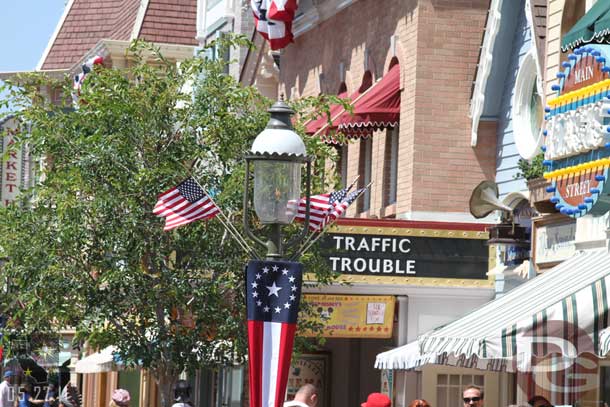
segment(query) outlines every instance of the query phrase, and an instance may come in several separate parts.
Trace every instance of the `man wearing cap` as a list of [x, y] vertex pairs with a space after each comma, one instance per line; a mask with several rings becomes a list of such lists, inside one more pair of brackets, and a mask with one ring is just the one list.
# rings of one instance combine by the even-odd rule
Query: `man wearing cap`
[[367, 398], [367, 402], [361, 403], [361, 407], [391, 407], [391, 401], [388, 396], [382, 393], [370, 393]]
[[15, 390], [13, 386], [14, 374], [12, 370], [7, 370], [4, 374], [4, 379], [0, 385], [0, 407], [14, 407], [17, 402], [15, 395]]

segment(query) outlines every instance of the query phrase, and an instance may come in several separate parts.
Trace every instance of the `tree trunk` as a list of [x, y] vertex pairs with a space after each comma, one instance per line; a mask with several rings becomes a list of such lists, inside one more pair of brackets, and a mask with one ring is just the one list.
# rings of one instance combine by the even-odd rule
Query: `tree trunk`
[[169, 369], [162, 369], [160, 368], [155, 370], [155, 378], [158, 388], [161, 407], [171, 407], [174, 399], [173, 394], [173, 389], [178, 377], [177, 375], [171, 373]]

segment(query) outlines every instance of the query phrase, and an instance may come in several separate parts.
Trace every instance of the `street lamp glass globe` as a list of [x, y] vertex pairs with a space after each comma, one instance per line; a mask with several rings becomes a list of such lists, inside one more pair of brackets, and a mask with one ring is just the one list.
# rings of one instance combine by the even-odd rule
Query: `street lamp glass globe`
[[301, 167], [302, 163], [293, 161], [271, 160], [256, 160], [254, 163], [254, 209], [261, 222], [265, 224], [289, 224], [293, 221], [296, 214], [297, 204], [300, 197]]
[[249, 158], [253, 163], [254, 188], [253, 195], [254, 208], [261, 222], [265, 224], [289, 224], [293, 221], [297, 211], [297, 205], [300, 198], [301, 172], [301, 167], [307, 160], [305, 144], [299, 135], [292, 130], [291, 116], [294, 112], [281, 99], [269, 109], [271, 115], [266, 127], [254, 140]]

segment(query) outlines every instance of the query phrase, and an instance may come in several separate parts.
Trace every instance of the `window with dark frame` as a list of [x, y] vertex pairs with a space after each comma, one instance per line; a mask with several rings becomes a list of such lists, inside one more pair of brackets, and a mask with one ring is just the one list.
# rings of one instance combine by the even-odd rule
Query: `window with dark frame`
[[383, 181], [384, 199], [384, 206], [392, 205], [396, 202], [397, 194], [397, 181], [398, 159], [398, 152], [399, 126], [387, 130], [386, 137], [384, 157]]
[[337, 166], [339, 173], [342, 188], [348, 185], [347, 177], [348, 169], [348, 144], [344, 144], [337, 147], [338, 153], [338, 159]]
[[[359, 174], [360, 176], [358, 186], [361, 188], [369, 184], [372, 178], [372, 141], [371, 137], [360, 140], [359, 169]], [[367, 189], [358, 201], [358, 212], [367, 212], [370, 208], [370, 201], [371, 199], [370, 188]]]

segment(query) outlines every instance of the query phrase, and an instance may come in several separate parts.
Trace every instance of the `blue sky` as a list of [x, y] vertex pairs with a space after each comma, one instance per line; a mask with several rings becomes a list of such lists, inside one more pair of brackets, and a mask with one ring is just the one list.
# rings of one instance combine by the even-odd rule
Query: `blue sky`
[[2, 19], [0, 26], [0, 71], [10, 71], [33, 70], [36, 66], [47, 45], [64, 10], [66, 0], [0, 0], [0, 12]]

